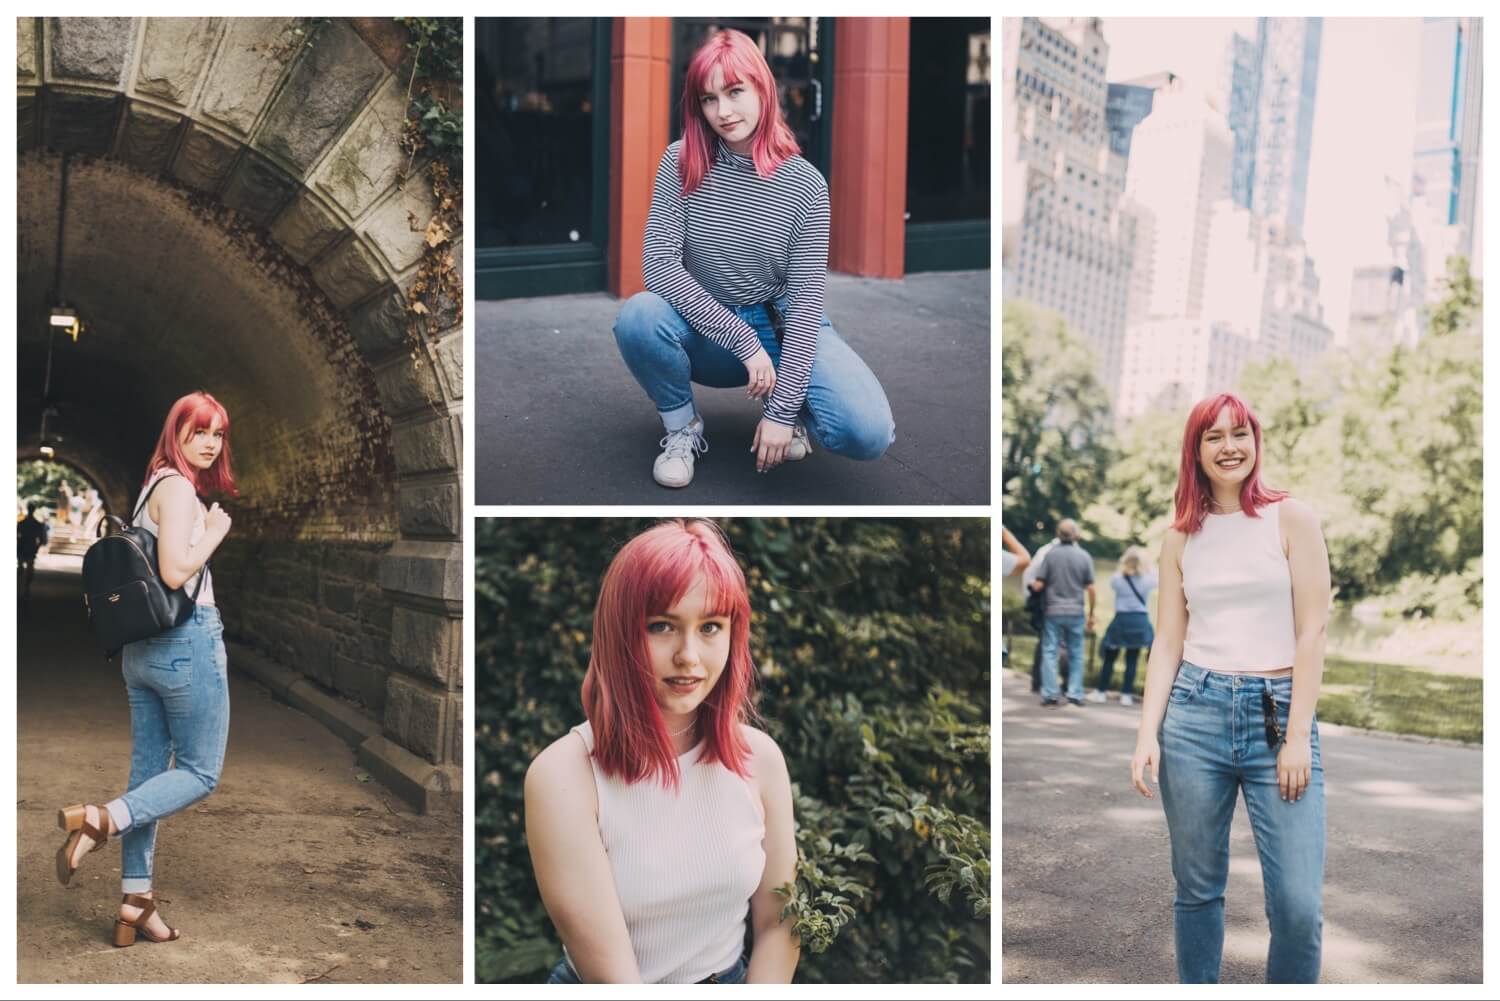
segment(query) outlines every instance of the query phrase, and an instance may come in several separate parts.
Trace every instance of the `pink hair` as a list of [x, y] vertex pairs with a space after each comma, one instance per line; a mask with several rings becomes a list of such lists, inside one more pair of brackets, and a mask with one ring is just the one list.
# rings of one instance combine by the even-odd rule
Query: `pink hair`
[[1200, 446], [1203, 435], [1214, 425], [1221, 410], [1229, 408], [1234, 426], [1249, 424], [1254, 438], [1255, 458], [1251, 471], [1240, 487], [1240, 507], [1248, 517], [1259, 517], [1258, 508], [1282, 500], [1288, 493], [1265, 486], [1260, 477], [1262, 446], [1261, 425], [1248, 404], [1236, 394], [1222, 393], [1198, 402], [1188, 416], [1183, 440], [1178, 483], [1175, 494], [1175, 517], [1172, 527], [1189, 535], [1198, 532], [1210, 510], [1212, 492], [1207, 475], [1201, 467]]
[[678, 165], [684, 197], [690, 195], [699, 188], [712, 163], [718, 137], [708, 125], [700, 102], [714, 69], [720, 68], [725, 86], [747, 81], [759, 97], [761, 108], [760, 119], [751, 141], [752, 156], [758, 176], [770, 178], [785, 160], [800, 153], [800, 148], [783, 116], [777, 87], [767, 62], [755, 42], [739, 30], [725, 29], [717, 32], [695, 53], [687, 68], [681, 101], [683, 133]]
[[[159, 468], [173, 468], [192, 483], [196, 492], [202, 495], [217, 494], [238, 497], [231, 466], [228, 411], [208, 392], [198, 391], [182, 397], [171, 408], [165, 420], [161, 434], [146, 471], [147, 482]], [[183, 451], [180, 441], [184, 428], [189, 427], [194, 431], [211, 428], [216, 417], [224, 434], [221, 452], [208, 470], [200, 470], [189, 461]]]
[[751, 699], [755, 676], [749, 648], [750, 606], [745, 578], [720, 527], [708, 521], [679, 519], [661, 523], [630, 540], [614, 558], [604, 575], [594, 615], [592, 656], [582, 687], [582, 702], [594, 736], [594, 758], [606, 774], [632, 783], [652, 777], [675, 789], [680, 779], [676, 753], [654, 695], [655, 681], [647, 650], [647, 618], [667, 612], [701, 578], [707, 582], [709, 615], [726, 615], [731, 619], [729, 659], [715, 687], [697, 711], [705, 744], [700, 760], [719, 763], [747, 778], [750, 748], [739, 727], [754, 715]]

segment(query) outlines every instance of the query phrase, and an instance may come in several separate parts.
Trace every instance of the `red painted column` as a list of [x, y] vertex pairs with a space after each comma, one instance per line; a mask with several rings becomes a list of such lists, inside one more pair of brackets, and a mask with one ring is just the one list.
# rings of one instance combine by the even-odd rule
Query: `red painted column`
[[908, 93], [910, 37], [909, 18], [841, 18], [836, 19], [832, 144], [830, 269], [863, 276], [894, 278], [904, 275]]
[[614, 19], [611, 48], [609, 241], [606, 273], [607, 287], [611, 293], [622, 299], [643, 290], [642, 243], [658, 161], [669, 142], [671, 39], [671, 18], [619, 17]]

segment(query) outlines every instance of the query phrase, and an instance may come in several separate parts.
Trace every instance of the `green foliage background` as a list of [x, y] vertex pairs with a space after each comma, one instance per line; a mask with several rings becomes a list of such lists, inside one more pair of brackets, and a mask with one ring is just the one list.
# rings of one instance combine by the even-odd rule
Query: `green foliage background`
[[[1379, 597], [1392, 615], [1464, 619], [1477, 616], [1482, 593], [1483, 441], [1482, 298], [1465, 260], [1453, 257], [1448, 264], [1447, 296], [1431, 309], [1427, 331], [1415, 348], [1334, 350], [1303, 374], [1282, 359], [1247, 368], [1236, 388], [1255, 408], [1265, 432], [1263, 464], [1269, 483], [1307, 501], [1322, 517], [1338, 601]], [[1117, 434], [1090, 358], [1057, 315], [1019, 301], [1005, 303], [1003, 494], [1005, 522], [1030, 550], [1046, 542], [1060, 517], [1081, 518], [1095, 556], [1115, 556], [1131, 542], [1156, 546], [1170, 521], [1185, 408], [1147, 413]]]
[[17, 472], [16, 495], [24, 503], [37, 503], [50, 512], [59, 506], [60, 485], [67, 481], [75, 494], [83, 494], [92, 484], [72, 467], [42, 459], [19, 461], [16, 467]]
[[[751, 584], [752, 651], [763, 680], [759, 708], [785, 754], [794, 786], [799, 852], [798, 881], [789, 905], [803, 943], [799, 982], [988, 982], [990, 929], [990, 527], [987, 519], [763, 519], [721, 519]], [[524, 834], [522, 784], [532, 757], [583, 719], [578, 689], [589, 657], [593, 607], [601, 574], [621, 545], [656, 519], [555, 519], [477, 519], [476, 542], [477, 965], [479, 981], [540, 981], [562, 953], [535, 886]]]

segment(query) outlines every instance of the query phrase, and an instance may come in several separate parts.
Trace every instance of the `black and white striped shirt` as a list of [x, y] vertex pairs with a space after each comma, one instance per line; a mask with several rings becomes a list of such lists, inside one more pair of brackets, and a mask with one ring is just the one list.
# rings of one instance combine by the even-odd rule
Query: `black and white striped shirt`
[[695, 330], [747, 362], [761, 346], [753, 328], [725, 306], [764, 303], [785, 294], [789, 297], [775, 388], [764, 413], [777, 424], [794, 425], [804, 402], [823, 314], [827, 276], [829, 206], [826, 183], [817, 169], [799, 155], [784, 161], [770, 179], [758, 176], [752, 159], [732, 152], [720, 140], [715, 159], [698, 190], [684, 199], [677, 164], [681, 139], [669, 145], [660, 162], [644, 238], [643, 266], [645, 287], [671, 304]]

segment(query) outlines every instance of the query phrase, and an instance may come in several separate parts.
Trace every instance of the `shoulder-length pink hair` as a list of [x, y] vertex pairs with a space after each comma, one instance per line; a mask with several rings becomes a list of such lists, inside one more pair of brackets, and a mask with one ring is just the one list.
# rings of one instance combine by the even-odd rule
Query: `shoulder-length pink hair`
[[[226, 409], [212, 396], [202, 390], [180, 397], [169, 411], [146, 471], [145, 482], [160, 468], [169, 467], [184, 475], [200, 495], [218, 494], [238, 497], [238, 491], [233, 478], [230, 448], [230, 422]], [[211, 428], [216, 417], [224, 434], [221, 452], [208, 470], [200, 470], [187, 459], [180, 442], [185, 427], [194, 430]]]
[[582, 702], [594, 736], [593, 756], [605, 774], [633, 783], [653, 776], [666, 786], [676, 788], [680, 778], [676, 754], [654, 695], [655, 682], [647, 648], [647, 618], [666, 612], [702, 578], [707, 582], [709, 614], [731, 618], [729, 659], [718, 681], [697, 710], [704, 746], [700, 760], [719, 763], [747, 778], [750, 748], [739, 726], [756, 715], [750, 701], [755, 679], [748, 638], [750, 610], [746, 580], [720, 527], [709, 521], [677, 519], [660, 524], [631, 539], [614, 558], [604, 575], [594, 615], [592, 655], [582, 687]]
[[748, 83], [755, 91], [760, 101], [760, 119], [751, 141], [752, 158], [758, 175], [769, 178], [785, 160], [800, 153], [800, 148], [783, 116], [777, 87], [767, 62], [755, 42], [739, 30], [723, 29], [711, 36], [695, 54], [688, 65], [681, 100], [683, 134], [678, 166], [684, 196], [691, 195], [702, 183], [713, 161], [718, 138], [707, 122], [700, 102], [715, 67], [722, 71], [724, 84]]
[[1172, 527], [1189, 535], [1198, 532], [1211, 508], [1212, 492], [1207, 475], [1201, 467], [1200, 446], [1203, 435], [1214, 425], [1221, 410], [1228, 407], [1235, 427], [1249, 424], [1254, 438], [1255, 458], [1252, 469], [1240, 487], [1241, 508], [1248, 517], [1259, 517], [1258, 508], [1284, 499], [1288, 493], [1268, 487], [1261, 481], [1262, 433], [1259, 421], [1247, 403], [1234, 393], [1221, 393], [1198, 402], [1188, 416], [1183, 437], [1178, 483], [1175, 494], [1175, 517]]

